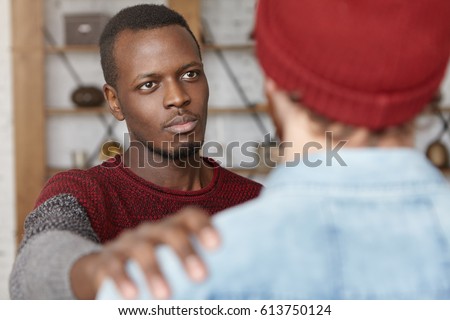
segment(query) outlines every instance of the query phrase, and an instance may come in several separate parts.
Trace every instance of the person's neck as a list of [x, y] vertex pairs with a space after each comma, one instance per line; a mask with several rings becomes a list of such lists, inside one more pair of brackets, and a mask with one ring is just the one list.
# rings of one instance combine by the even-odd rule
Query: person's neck
[[199, 190], [207, 186], [212, 179], [213, 173], [213, 169], [209, 166], [205, 164], [198, 152], [182, 160], [169, 159], [147, 149], [142, 150], [137, 148], [129, 148], [123, 156], [124, 166], [128, 168], [134, 173], [140, 177], [152, 183], [165, 188], [182, 191], [194, 191]]
[[375, 134], [369, 130], [364, 128], [355, 128], [351, 134], [345, 139], [339, 139], [335, 131], [331, 130], [320, 134], [314, 133], [306, 128], [297, 125], [286, 129], [283, 133], [283, 138], [284, 146], [282, 161], [287, 162], [293, 161], [297, 158], [299, 154], [303, 156], [306, 153], [311, 154], [328, 150], [335, 149], [382, 148], [412, 148], [414, 145], [414, 134], [407, 134], [399, 135], [395, 133], [387, 133], [380, 136]]

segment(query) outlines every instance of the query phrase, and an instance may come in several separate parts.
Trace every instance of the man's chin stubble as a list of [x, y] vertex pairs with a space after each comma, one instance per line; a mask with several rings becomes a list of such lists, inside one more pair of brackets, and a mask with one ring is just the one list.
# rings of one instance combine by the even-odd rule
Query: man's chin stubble
[[189, 143], [188, 145], [179, 147], [172, 151], [156, 148], [150, 145], [148, 146], [149, 156], [159, 156], [165, 160], [178, 161], [187, 161], [193, 157], [198, 156], [201, 149], [202, 143]]

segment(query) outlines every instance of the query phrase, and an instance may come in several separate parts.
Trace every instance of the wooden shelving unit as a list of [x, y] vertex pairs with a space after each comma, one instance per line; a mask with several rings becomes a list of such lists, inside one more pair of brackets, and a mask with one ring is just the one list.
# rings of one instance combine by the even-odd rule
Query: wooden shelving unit
[[220, 45], [216, 45], [206, 44], [202, 46], [202, 49], [205, 50], [245, 50], [254, 49], [255, 45], [253, 42], [249, 42], [251, 43], [240, 44]]
[[[431, 115], [436, 113], [436, 109], [440, 111], [444, 113], [449, 113], [450, 111], [450, 105], [443, 105], [441, 106], [435, 107], [435, 109], [429, 108], [429, 110], [427, 110], [427, 113]], [[450, 168], [444, 168], [439, 170], [443, 173], [443, 175], [450, 177]]]
[[108, 114], [110, 113], [109, 109], [105, 106], [98, 106], [94, 107], [81, 107], [59, 108], [47, 108], [46, 111], [47, 115], [52, 116], [58, 116], [79, 115], [91, 115], [96, 116], [94, 115]]
[[15, 166], [17, 231], [16, 232], [17, 244], [22, 238], [24, 220], [32, 209], [46, 179], [45, 109], [44, 100], [45, 85], [43, 80], [45, 76], [44, 63], [44, 38], [39, 36], [39, 30], [43, 29], [43, 0], [16, 0], [11, 2], [12, 42], [13, 73], [14, 105]]
[[[48, 116], [58, 116], [81, 115], [94, 115], [110, 114], [109, 109], [105, 106], [97, 106], [93, 107], [81, 107], [53, 108], [47, 107], [46, 112]], [[236, 114], [242, 114], [263, 113], [267, 112], [268, 108], [267, 105], [255, 105], [255, 108], [235, 107], [210, 107], [208, 110], [209, 115]]]
[[45, 50], [47, 54], [58, 53], [68, 53], [72, 52], [77, 53], [98, 53], [99, 51], [99, 47], [95, 45], [71, 45], [67, 46], [46, 46]]
[[[46, 46], [45, 49], [46, 53], [50, 54], [65, 53], [98, 53], [100, 48], [96, 45], [68, 45], [66, 46]], [[248, 43], [241, 44], [219, 45], [214, 45], [208, 44], [202, 45], [202, 50], [246, 50], [253, 49], [255, 45], [252, 41]]]
[[209, 107], [208, 112], [209, 115], [233, 114], [244, 114], [261, 113], [265, 113], [269, 110], [267, 105], [257, 104], [259, 105], [254, 105], [256, 106], [252, 108], [240, 107], [229, 107], [223, 108], [213, 107]]

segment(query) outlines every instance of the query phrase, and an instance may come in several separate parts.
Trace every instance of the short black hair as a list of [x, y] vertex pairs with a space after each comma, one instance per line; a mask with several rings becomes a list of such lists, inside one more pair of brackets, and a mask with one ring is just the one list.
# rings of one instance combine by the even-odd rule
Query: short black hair
[[163, 5], [144, 4], [124, 8], [109, 20], [102, 33], [99, 41], [101, 62], [104, 78], [107, 84], [115, 87], [118, 75], [117, 67], [114, 55], [114, 44], [119, 33], [125, 30], [150, 30], [172, 25], [178, 25], [186, 29], [192, 36], [197, 46], [200, 57], [201, 59], [201, 53], [199, 44], [186, 21], [180, 14]]

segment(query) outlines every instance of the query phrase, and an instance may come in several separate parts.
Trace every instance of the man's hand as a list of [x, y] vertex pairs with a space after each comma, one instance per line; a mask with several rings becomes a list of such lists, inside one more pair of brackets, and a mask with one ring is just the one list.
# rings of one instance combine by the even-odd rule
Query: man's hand
[[123, 297], [130, 299], [136, 298], [137, 290], [135, 285], [127, 275], [125, 268], [126, 262], [130, 259], [137, 261], [145, 275], [150, 289], [154, 297], [158, 299], [167, 299], [170, 295], [170, 289], [160, 270], [155, 254], [156, 247], [161, 244], [169, 245], [181, 259], [186, 271], [194, 281], [202, 281], [207, 275], [206, 267], [193, 248], [191, 241], [191, 236], [195, 236], [203, 247], [210, 250], [217, 248], [220, 242], [218, 233], [211, 224], [209, 216], [201, 208], [187, 208], [174, 215], [155, 223], [145, 222], [134, 229], [126, 230], [114, 240], [106, 244], [100, 252], [88, 255], [79, 259], [74, 265], [71, 271], [71, 281], [72, 289], [76, 297], [80, 299], [93, 299], [106, 276], [112, 278]]

